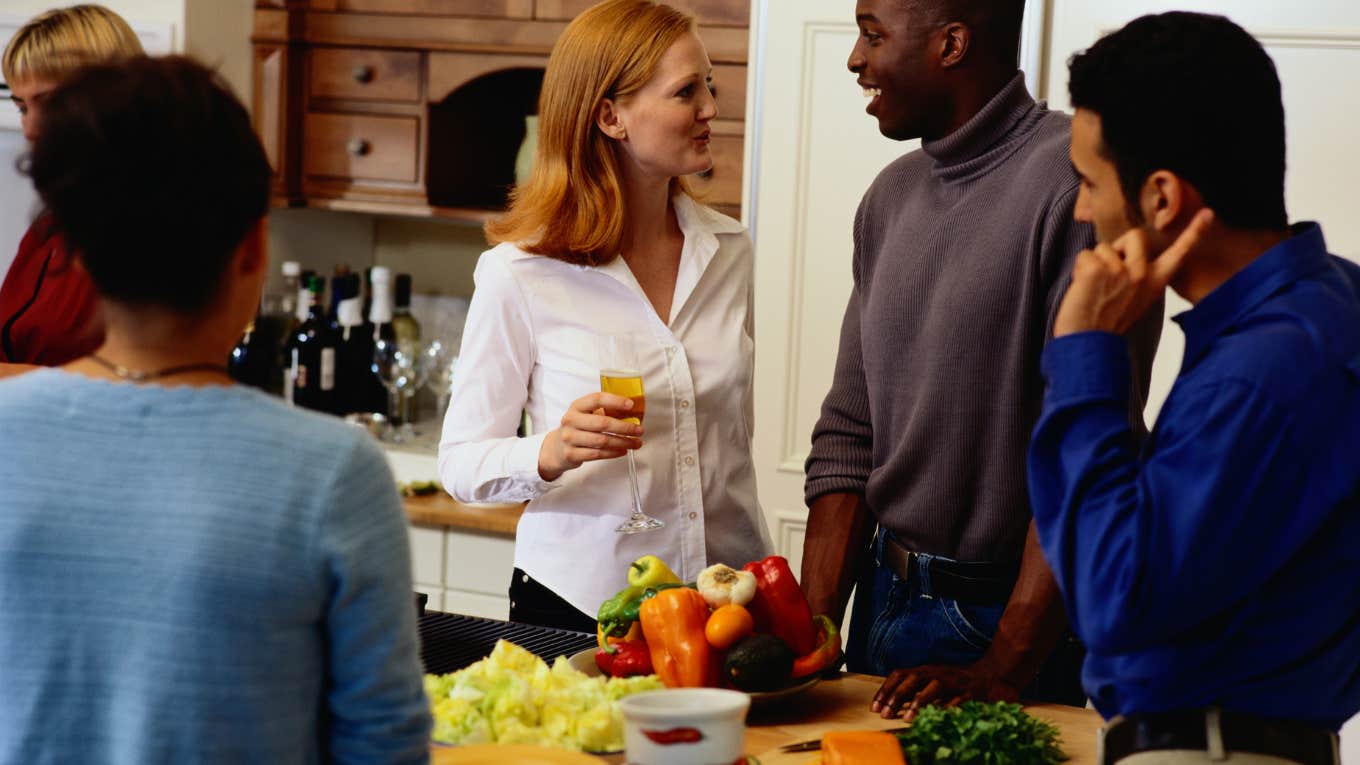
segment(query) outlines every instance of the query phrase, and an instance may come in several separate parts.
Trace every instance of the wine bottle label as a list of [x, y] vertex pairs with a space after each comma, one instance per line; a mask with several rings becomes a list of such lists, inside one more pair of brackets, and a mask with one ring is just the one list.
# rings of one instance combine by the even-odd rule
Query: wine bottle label
[[335, 385], [335, 362], [336, 354], [334, 348], [322, 348], [320, 355], [320, 389], [324, 391], [329, 391], [334, 389]]

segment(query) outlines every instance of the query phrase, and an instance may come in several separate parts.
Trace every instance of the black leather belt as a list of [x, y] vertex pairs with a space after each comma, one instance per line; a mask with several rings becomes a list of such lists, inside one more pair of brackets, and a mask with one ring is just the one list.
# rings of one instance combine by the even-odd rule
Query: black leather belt
[[[1222, 748], [1227, 754], [1235, 751], [1276, 757], [1305, 765], [1338, 765], [1338, 737], [1331, 731], [1295, 721], [1269, 719], [1219, 709], [1219, 727]], [[1206, 709], [1160, 713], [1138, 714], [1116, 719], [1104, 730], [1103, 765], [1110, 765], [1125, 757], [1142, 752], [1161, 750], [1209, 750], [1212, 722]]]
[[882, 563], [904, 581], [911, 581], [920, 579], [922, 561], [926, 561], [929, 579], [929, 595], [968, 603], [987, 604], [1003, 603], [1008, 600], [1018, 577], [1019, 563], [1006, 564], [987, 562], [961, 562], [921, 556], [905, 548], [889, 534], [884, 535]]

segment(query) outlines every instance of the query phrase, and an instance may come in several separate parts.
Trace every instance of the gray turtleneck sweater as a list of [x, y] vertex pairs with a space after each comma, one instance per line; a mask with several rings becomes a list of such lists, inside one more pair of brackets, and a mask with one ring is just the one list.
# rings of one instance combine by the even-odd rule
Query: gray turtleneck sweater
[[[806, 466], [805, 500], [831, 492], [861, 493], [881, 524], [912, 550], [966, 560], [1018, 561], [1030, 517], [1025, 471], [1026, 446], [1040, 409], [1043, 385], [1038, 364], [1077, 252], [1094, 244], [1093, 228], [1072, 219], [1079, 181], [1068, 160], [1070, 118], [1032, 100], [1019, 74], [959, 130], [898, 159], [883, 170], [863, 197], [854, 222], [853, 291], [845, 314], [833, 385], [825, 400]], [[1141, 412], [1161, 319], [1159, 310], [1135, 340], [1135, 404]]]

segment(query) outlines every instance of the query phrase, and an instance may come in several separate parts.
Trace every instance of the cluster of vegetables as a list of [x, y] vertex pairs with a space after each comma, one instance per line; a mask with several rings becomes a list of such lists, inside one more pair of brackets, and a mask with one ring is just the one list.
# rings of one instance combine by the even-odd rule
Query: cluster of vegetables
[[820, 672], [837, 660], [841, 651], [838, 627], [827, 617], [814, 615], [785, 558], [776, 555], [746, 564], [740, 571], [719, 563], [704, 569], [693, 583], [685, 584], [659, 557], [646, 555], [629, 565], [628, 586], [602, 604], [598, 614], [599, 649], [595, 655], [596, 665], [611, 678], [655, 673], [666, 687], [732, 687], [749, 692], [774, 691]]

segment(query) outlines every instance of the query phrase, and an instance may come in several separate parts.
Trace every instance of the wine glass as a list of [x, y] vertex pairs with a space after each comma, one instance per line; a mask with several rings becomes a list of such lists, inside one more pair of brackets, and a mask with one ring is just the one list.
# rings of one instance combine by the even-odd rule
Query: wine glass
[[389, 440], [394, 443], [403, 443], [410, 439], [413, 431], [404, 416], [406, 409], [404, 405], [408, 393], [418, 387], [416, 377], [414, 348], [408, 343], [401, 343], [395, 340], [379, 338], [375, 341], [372, 368], [388, 393], [388, 414], [390, 422], [400, 421], [400, 427], [389, 431]]
[[440, 419], [447, 408], [452, 388], [454, 372], [458, 358], [457, 351], [452, 343], [446, 340], [433, 339], [420, 355], [420, 361], [425, 369], [427, 386], [437, 397], [436, 418]]
[[[634, 402], [632, 416], [621, 418], [625, 421], [641, 424], [645, 414], [645, 398], [637, 340], [633, 335], [623, 334], [604, 335], [599, 338], [601, 391], [629, 398]], [[616, 532], [630, 534], [664, 527], [664, 522], [647, 515], [642, 509], [637, 481], [634, 450], [628, 449], [627, 453], [629, 481], [632, 494], [632, 513], [626, 521], [616, 528]]]
[[400, 387], [401, 419], [398, 435], [404, 442], [414, 441], [423, 434], [415, 428], [412, 412], [412, 402], [418, 390], [426, 384], [430, 369], [423, 361], [424, 351], [416, 341], [398, 341], [398, 364], [402, 367], [404, 384]]

